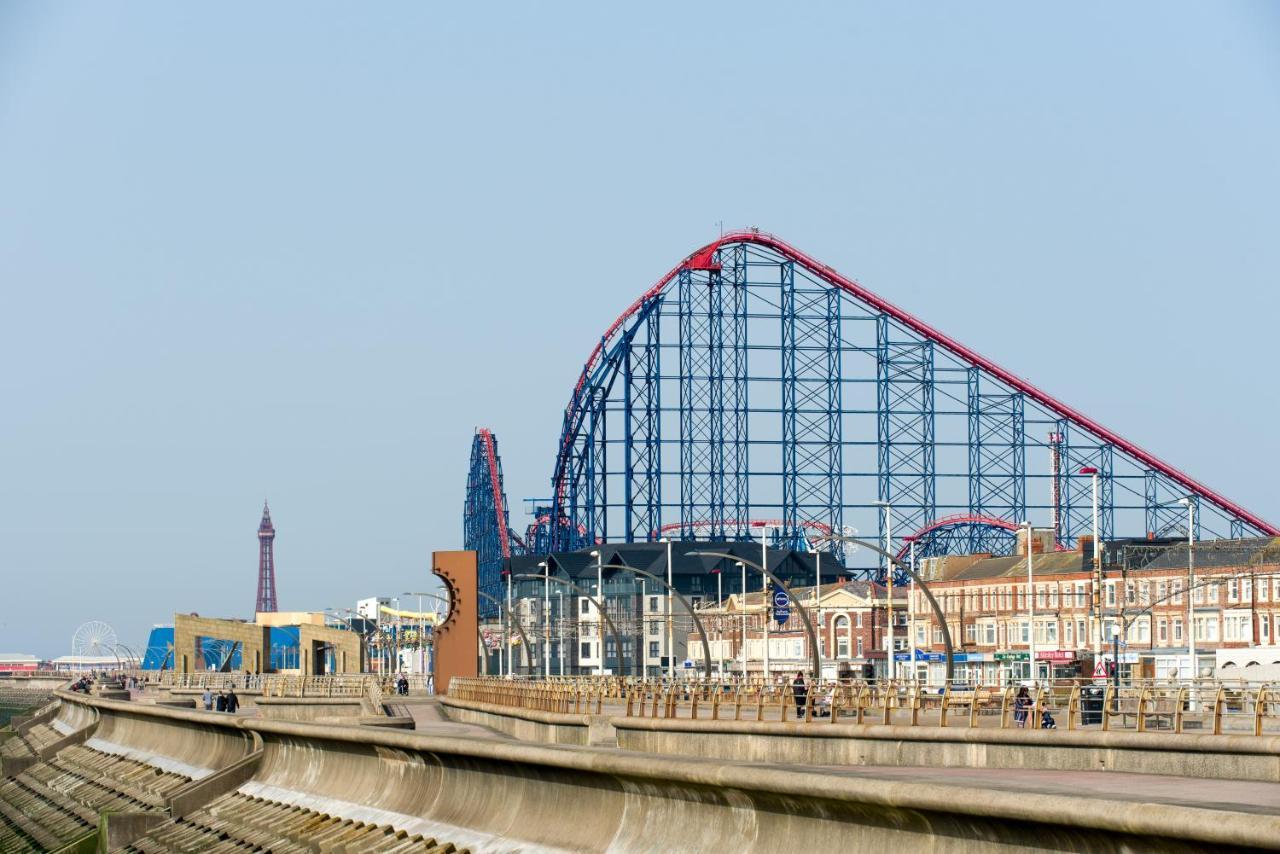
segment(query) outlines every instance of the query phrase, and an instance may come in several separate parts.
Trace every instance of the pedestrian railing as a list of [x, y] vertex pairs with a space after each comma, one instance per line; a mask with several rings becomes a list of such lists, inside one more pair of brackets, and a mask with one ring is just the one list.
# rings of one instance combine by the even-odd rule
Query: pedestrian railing
[[507, 707], [567, 713], [583, 713], [666, 719], [876, 724], [957, 728], [1094, 729], [1109, 731], [1226, 734], [1280, 734], [1280, 687], [1202, 682], [1182, 684], [1151, 682], [1124, 686], [1073, 683], [991, 686], [958, 683], [935, 687], [899, 682], [844, 683], [718, 682], [576, 677], [535, 681], [493, 677], [452, 679], [449, 696]]

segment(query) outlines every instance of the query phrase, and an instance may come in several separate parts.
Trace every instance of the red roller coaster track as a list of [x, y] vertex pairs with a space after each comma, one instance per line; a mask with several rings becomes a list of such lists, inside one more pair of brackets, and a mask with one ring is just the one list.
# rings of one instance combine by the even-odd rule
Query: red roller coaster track
[[480, 428], [478, 432], [484, 444], [486, 459], [491, 481], [491, 486], [503, 559], [511, 557], [510, 543], [500, 476], [498, 469], [498, 462], [491, 431], [485, 428]]
[[[570, 414], [574, 413], [584, 386], [608, 344], [629, 319], [639, 311], [647, 301], [661, 293], [682, 269], [715, 269], [714, 253], [725, 245], [748, 243], [768, 248], [801, 265], [814, 276], [848, 293], [942, 347], [963, 361], [987, 372], [1063, 418], [1090, 432], [1204, 499], [1270, 536], [1280, 536], [1280, 528], [1270, 523], [1078, 411], [929, 325], [777, 237], [757, 230], [730, 232], [685, 258], [628, 307], [608, 328], [589, 356], [570, 401]], [[559, 464], [560, 482], [556, 484], [557, 495], [563, 496], [566, 467]], [[559, 450], [562, 455], [568, 451], [566, 447]]]

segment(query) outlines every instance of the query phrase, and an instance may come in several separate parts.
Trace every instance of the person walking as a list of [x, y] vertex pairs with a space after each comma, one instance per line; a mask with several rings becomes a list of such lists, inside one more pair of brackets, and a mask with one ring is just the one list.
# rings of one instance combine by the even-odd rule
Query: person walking
[[796, 710], [796, 714], [797, 718], [801, 718], [804, 714], [808, 691], [803, 672], [797, 671], [796, 675], [792, 683], [792, 689]]
[[1027, 687], [1023, 684], [1015, 698], [1014, 711], [1014, 717], [1018, 727], [1021, 728], [1025, 727], [1032, 701]]
[[224, 692], [220, 691], [217, 695], [215, 707], [216, 711], [220, 712], [224, 712], [226, 708], [226, 696]]
[[204, 710], [209, 711], [213, 710], [213, 694], [210, 688], [206, 687], [202, 696]]
[[238, 697], [237, 696], [232, 688], [227, 695], [225, 705], [225, 711], [232, 714], [236, 713], [239, 705]]

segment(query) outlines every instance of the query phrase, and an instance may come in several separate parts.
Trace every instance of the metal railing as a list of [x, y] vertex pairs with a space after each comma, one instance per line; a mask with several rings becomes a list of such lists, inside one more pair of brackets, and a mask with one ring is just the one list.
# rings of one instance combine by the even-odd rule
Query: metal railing
[[936, 686], [898, 682], [840, 683], [805, 683], [801, 692], [792, 683], [679, 681], [587, 676], [529, 680], [489, 677], [450, 680], [449, 696], [509, 707], [553, 712], [671, 719], [874, 724], [960, 728], [1016, 728], [1254, 735], [1280, 734], [1280, 686], [1201, 681], [1180, 683], [1153, 681], [1120, 686], [1070, 682], [1024, 685], [989, 686], [958, 683]]

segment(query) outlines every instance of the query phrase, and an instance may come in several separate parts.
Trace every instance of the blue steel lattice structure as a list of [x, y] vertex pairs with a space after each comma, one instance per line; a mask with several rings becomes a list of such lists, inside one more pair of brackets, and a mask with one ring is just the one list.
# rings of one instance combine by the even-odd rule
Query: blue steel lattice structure
[[[477, 551], [478, 573], [478, 589], [499, 601], [505, 597], [502, 575], [503, 561], [511, 557], [513, 548], [520, 549], [520, 542], [509, 528], [509, 514], [502, 482], [501, 461], [497, 451], [497, 440], [489, 429], [479, 428], [473, 439], [463, 518], [464, 549]], [[481, 618], [492, 618], [498, 616], [498, 606], [483, 597], [477, 604]]]
[[[1195, 520], [1207, 536], [1279, 534], [1269, 523], [779, 239], [752, 230], [730, 234], [688, 256], [638, 299], [606, 330], [581, 373], [566, 409], [555, 464], [552, 499], [529, 530], [553, 550], [568, 551], [596, 542], [649, 542], [667, 531], [677, 539], [746, 540], [759, 536], [751, 520], [779, 519], [775, 542], [798, 549], [807, 546], [806, 529], [885, 531], [878, 501], [891, 507], [895, 552], [904, 536], [932, 530], [933, 550], [990, 551], [1008, 548], [1007, 529], [1026, 521], [1054, 528], [1061, 548], [1092, 532], [1092, 486], [1081, 467], [1099, 469], [1100, 535], [1162, 533], [1177, 526], [1180, 496], [1191, 495], [1200, 507]], [[506, 520], [484, 507], [467, 519], [492, 519], [493, 533], [474, 536], [492, 554]], [[933, 523], [956, 514], [995, 520], [936, 529]], [[472, 481], [485, 477], [473, 444]], [[843, 559], [839, 542], [821, 546]]]

